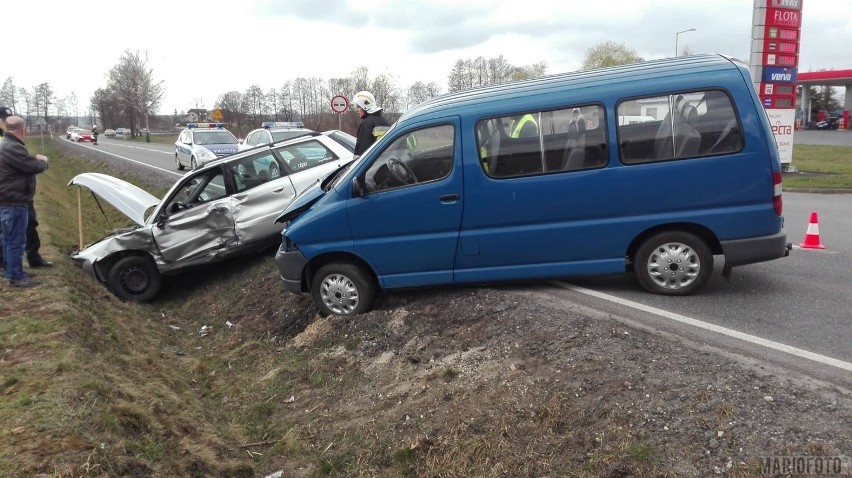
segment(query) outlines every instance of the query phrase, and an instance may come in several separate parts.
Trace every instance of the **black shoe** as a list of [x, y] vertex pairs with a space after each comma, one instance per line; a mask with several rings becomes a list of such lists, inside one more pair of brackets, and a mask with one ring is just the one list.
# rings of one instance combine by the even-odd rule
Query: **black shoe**
[[30, 267], [37, 268], [48, 268], [53, 267], [54, 263], [47, 261], [40, 257], [32, 259], [28, 259], [28, 263]]
[[39, 284], [39, 282], [30, 276], [25, 277], [20, 279], [10, 280], [8, 281], [10, 285], [17, 287], [33, 287]]

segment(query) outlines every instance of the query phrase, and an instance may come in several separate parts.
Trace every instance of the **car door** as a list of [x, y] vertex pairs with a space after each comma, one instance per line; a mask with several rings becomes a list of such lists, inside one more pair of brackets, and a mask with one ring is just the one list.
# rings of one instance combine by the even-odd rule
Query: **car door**
[[191, 131], [185, 130], [180, 136], [178, 142], [176, 146], [176, 154], [178, 155], [178, 159], [181, 164], [190, 165], [191, 146], [187, 143], [191, 143]]
[[164, 260], [168, 262], [196, 261], [215, 254], [219, 255], [238, 242], [235, 230], [234, 213], [239, 203], [228, 194], [224, 172], [221, 167], [186, 176], [172, 196], [168, 198], [158, 222], [153, 228], [154, 240]]
[[235, 234], [241, 244], [257, 241], [276, 240], [284, 224], [277, 224], [273, 221], [297, 194], [289, 176], [281, 166], [273, 152], [268, 149], [252, 155], [230, 161], [225, 168], [232, 177], [235, 191], [232, 196], [234, 207]]
[[[402, 287], [450, 283], [453, 279], [453, 269], [463, 209], [461, 158], [461, 142], [458, 117], [440, 119], [440, 123], [402, 132], [381, 151], [374, 155], [366, 170], [357, 177], [363, 191], [348, 201], [348, 210], [355, 251], [373, 266], [384, 287]], [[414, 177], [410, 177], [410, 171], [416, 171]], [[441, 167], [432, 167], [440, 162]], [[392, 167], [397, 177], [393, 177]], [[397, 161], [405, 163], [402, 167]]]

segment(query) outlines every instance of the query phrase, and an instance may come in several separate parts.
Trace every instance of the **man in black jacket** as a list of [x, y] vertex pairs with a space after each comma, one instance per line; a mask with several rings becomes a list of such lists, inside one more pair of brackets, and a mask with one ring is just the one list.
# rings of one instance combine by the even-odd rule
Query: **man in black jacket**
[[370, 147], [377, 139], [383, 135], [389, 125], [386, 119], [382, 116], [381, 111], [382, 108], [377, 105], [374, 97], [370, 92], [362, 91], [356, 94], [352, 100], [352, 104], [362, 121], [358, 128], [354, 153], [356, 155], [360, 155]]
[[[26, 234], [26, 255], [29, 266], [35, 268], [43, 268], [52, 267], [53, 263], [46, 260], [40, 255], [40, 247], [41, 243], [37, 228], [39, 224], [33, 202], [31, 201], [28, 207], [28, 220]], [[0, 139], [4, 134], [5, 122], [6, 118], [13, 115], [12, 111], [8, 107], [0, 106]], [[3, 254], [0, 254], [0, 268], [5, 268], [5, 262], [3, 258]], [[2, 249], [2, 233], [0, 233], [0, 249]]]
[[29, 208], [33, 200], [36, 182], [35, 175], [44, 172], [48, 167], [48, 158], [42, 155], [31, 155], [24, 144], [26, 133], [25, 122], [21, 117], [11, 116], [5, 119], [6, 131], [0, 146], [0, 225], [2, 225], [3, 243], [6, 270], [5, 276], [11, 285], [21, 287], [32, 287], [39, 283], [23, 272], [23, 257], [26, 246], [26, 232], [29, 214]]

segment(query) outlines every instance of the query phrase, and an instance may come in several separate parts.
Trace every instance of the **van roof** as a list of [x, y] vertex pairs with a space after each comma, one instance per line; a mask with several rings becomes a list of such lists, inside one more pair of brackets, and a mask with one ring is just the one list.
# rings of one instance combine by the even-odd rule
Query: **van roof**
[[[553, 108], [555, 93], [567, 103], [604, 101], [607, 97], [622, 98], [634, 95], [646, 95], [650, 93], [682, 90], [684, 75], [694, 74], [706, 83], [708, 77], [707, 73], [724, 71], [737, 73], [741, 82], [744, 74], [748, 75], [747, 67], [742, 61], [719, 54], [706, 54], [664, 59], [598, 69], [551, 75], [528, 80], [485, 86], [442, 95], [428, 100], [416, 106], [404, 114], [398, 121], [402, 124], [427, 111], [430, 117], [438, 117], [473, 113], [479, 116]], [[516, 103], [517, 108], [507, 105], [507, 101]]]

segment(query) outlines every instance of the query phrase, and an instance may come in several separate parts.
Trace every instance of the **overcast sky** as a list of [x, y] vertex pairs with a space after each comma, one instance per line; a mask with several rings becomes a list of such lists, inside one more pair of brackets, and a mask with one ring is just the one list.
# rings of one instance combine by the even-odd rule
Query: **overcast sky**
[[[156, 80], [162, 80], [167, 90], [159, 112], [185, 111], [199, 103], [211, 110], [219, 94], [258, 85], [265, 91], [299, 77], [346, 77], [357, 67], [368, 66], [371, 78], [388, 73], [403, 89], [416, 81], [437, 82], [446, 92], [447, 76], [458, 59], [504, 57], [515, 66], [545, 61], [551, 74], [579, 69], [587, 49], [607, 40], [625, 44], [647, 60], [675, 55], [676, 32], [693, 28], [697, 30], [679, 35], [679, 50], [686, 46], [694, 53], [725, 53], [749, 62], [753, 0], [608, 0], [586, 1], [522, 0], [202, 0], [190, 2], [157, 0], [127, 1], [8, 0], [0, 9], [0, 19], [5, 39], [0, 58], [0, 82], [11, 76], [17, 86], [29, 88], [47, 81], [59, 99], [75, 92], [80, 113], [84, 115], [94, 90], [107, 85], [107, 74], [126, 50], [146, 52]], [[799, 70], [852, 69], [852, 8], [849, 0], [804, 0]]]

